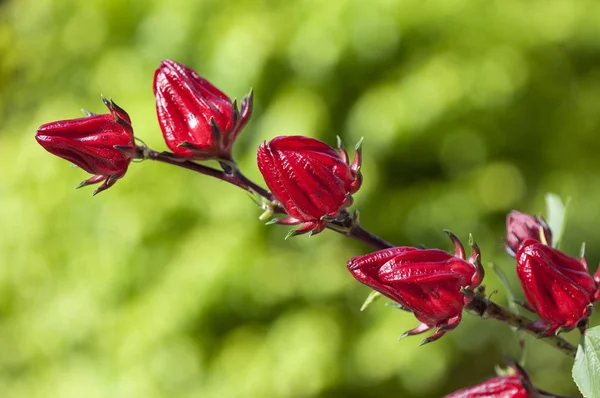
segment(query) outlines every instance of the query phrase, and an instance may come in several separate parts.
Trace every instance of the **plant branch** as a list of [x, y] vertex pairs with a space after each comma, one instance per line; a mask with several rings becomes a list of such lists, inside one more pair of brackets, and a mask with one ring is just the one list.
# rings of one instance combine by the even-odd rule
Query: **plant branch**
[[483, 318], [492, 318], [523, 331], [535, 337], [556, 348], [570, 357], [575, 358], [577, 348], [561, 337], [554, 335], [547, 336], [541, 335], [539, 331], [531, 327], [534, 321], [526, 317], [517, 314], [487, 298], [483, 288], [479, 288], [472, 296], [472, 301], [464, 307], [468, 311]]
[[[242, 174], [237, 167], [230, 167], [223, 165], [225, 170], [230, 168], [231, 172], [227, 172], [199, 164], [195, 162], [178, 158], [172, 154], [167, 152], [159, 152], [146, 147], [141, 147], [136, 147], [137, 157], [141, 159], [148, 159], [168, 164], [190, 170], [194, 172], [212, 177], [239, 187], [251, 193], [254, 193], [265, 199], [272, 204], [272, 211], [276, 214], [287, 214], [284, 209], [276, 200], [274, 195]], [[326, 228], [346, 236], [378, 250], [394, 246], [366, 230], [351, 217], [347, 211], [343, 211], [339, 218], [330, 223]]]
[[[266, 200], [274, 213], [281, 214], [286, 214], [285, 210], [276, 200], [273, 194], [244, 176], [235, 166], [222, 165], [227, 172], [199, 164], [195, 162], [178, 158], [167, 152], [158, 152], [148, 148], [137, 146], [136, 150], [138, 158], [148, 159], [187, 169], [205, 175], [216, 178], [258, 195]], [[531, 328], [532, 320], [512, 312], [487, 298], [484, 293], [484, 289], [481, 288], [472, 293], [472, 300], [465, 308], [469, 311], [483, 318], [491, 318], [522, 330], [529, 334], [540, 337], [539, 332]], [[352, 215], [345, 209], [340, 215], [326, 227], [331, 230], [351, 238], [377, 250], [393, 247], [394, 245], [371, 233], [360, 225], [357, 211]], [[575, 357], [577, 348], [559, 336], [544, 336], [543, 341], [551, 345], [571, 357]]]
[[578, 397], [572, 396], [568, 396], [556, 395], [541, 389], [536, 389], [537, 393], [540, 394], [541, 397], [552, 398], [580, 398]]
[[328, 228], [362, 243], [374, 249], [379, 250], [393, 247], [395, 246], [367, 230], [359, 223], [358, 211], [354, 211], [353, 215], [350, 214], [348, 210], [343, 210], [337, 219], [332, 222], [328, 227]]
[[140, 158], [148, 159], [180, 167], [224, 181], [239, 187], [247, 191], [254, 191], [259, 195], [269, 200], [275, 199], [271, 193], [254, 183], [243, 175], [238, 171], [233, 173], [225, 173], [224, 171], [205, 166], [189, 160], [179, 159], [167, 152], [158, 152], [148, 148], [137, 147], [137, 150], [140, 154]]

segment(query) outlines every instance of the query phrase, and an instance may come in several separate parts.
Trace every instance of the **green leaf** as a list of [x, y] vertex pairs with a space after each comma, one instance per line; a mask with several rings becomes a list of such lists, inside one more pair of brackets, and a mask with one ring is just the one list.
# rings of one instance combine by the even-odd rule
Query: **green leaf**
[[[517, 304], [517, 299], [514, 290], [513, 290], [508, 278], [502, 269], [496, 264], [490, 261], [489, 266], [494, 272], [507, 291], [509, 309], [515, 314], [520, 315], [521, 309], [520, 305]], [[525, 351], [525, 343], [520, 333], [519, 327], [511, 327], [517, 342], [518, 351], [516, 355], [517, 361], [520, 365], [524, 364], [526, 352]], [[496, 374], [501, 375], [498, 371], [498, 367]]]
[[494, 263], [490, 261], [489, 266], [494, 272], [507, 291], [509, 308], [514, 312], [518, 314], [520, 309], [516, 302], [516, 296], [508, 279], [508, 278], [502, 269]]
[[555, 194], [549, 193], [545, 196], [547, 212], [547, 222], [552, 232], [553, 238], [552, 247], [558, 248], [563, 235], [566, 222], [567, 209], [570, 201], [570, 197], [563, 203], [559, 196]]
[[584, 336], [582, 336], [577, 352], [575, 361], [572, 372], [572, 376], [577, 386], [585, 398], [600, 397], [600, 326], [598, 326], [587, 330]]
[[366, 299], [362, 306], [361, 307], [360, 311], [364, 311], [369, 305], [378, 299], [382, 296], [379, 292], [376, 291], [372, 291]]

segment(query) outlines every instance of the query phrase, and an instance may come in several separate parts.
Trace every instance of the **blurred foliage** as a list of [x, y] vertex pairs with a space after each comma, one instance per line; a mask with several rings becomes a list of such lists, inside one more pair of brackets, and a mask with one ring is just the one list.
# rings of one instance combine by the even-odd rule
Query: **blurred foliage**
[[[32, 138], [41, 123], [80, 116], [79, 108], [104, 113], [99, 94], [111, 97], [130, 113], [138, 136], [157, 149], [164, 149], [154, 110], [151, 77], [161, 59], [171, 58], [191, 66], [230, 95], [240, 98], [253, 86], [256, 94], [255, 115], [235, 149], [244, 172], [258, 181], [254, 150], [261, 141], [283, 134], [308, 134], [333, 144], [338, 134], [350, 145], [364, 136], [364, 186], [355, 200], [365, 227], [397, 244], [451, 248], [441, 229], [450, 229], [465, 240], [472, 232], [483, 251], [484, 262], [495, 260], [514, 281], [514, 262], [501, 251], [504, 215], [512, 209], [542, 213], [546, 191], [572, 197], [563, 250], [574, 255], [585, 239], [590, 265], [600, 260], [600, 230], [597, 226], [600, 197], [600, 3], [593, 0], [470, 1], [466, 0], [289, 0], [170, 0], [8, 0], [0, 4], [0, 395], [4, 397], [436, 397], [492, 376], [504, 354], [516, 356], [516, 342], [508, 327], [466, 315], [460, 327], [436, 343], [418, 348], [419, 337], [396, 341], [401, 332], [418, 324], [414, 317], [378, 302], [361, 314], [358, 309], [370, 291], [353, 280], [344, 267], [346, 259], [369, 249], [332, 233], [283, 241], [287, 228], [259, 223], [259, 211], [244, 193], [228, 185], [160, 164], [133, 164], [126, 177], [108, 191], [92, 199], [90, 189], [72, 190], [87, 175], [43, 151]], [[573, 362], [534, 339], [527, 339], [527, 368], [538, 386], [560, 394], [576, 394], [569, 369]], [[499, 301], [507, 300], [498, 279], [489, 271], [485, 283]]]

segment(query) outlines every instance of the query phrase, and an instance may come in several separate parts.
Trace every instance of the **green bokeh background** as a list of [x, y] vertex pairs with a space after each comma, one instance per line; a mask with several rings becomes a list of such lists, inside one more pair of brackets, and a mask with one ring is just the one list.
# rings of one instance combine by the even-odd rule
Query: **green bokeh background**
[[[305, 134], [333, 144], [338, 134], [350, 145], [364, 136], [364, 186], [355, 198], [365, 227], [397, 244], [451, 248], [441, 229], [451, 229], [465, 241], [472, 232], [482, 249], [484, 262], [496, 261], [514, 281], [514, 263], [501, 249], [504, 215], [513, 208], [535, 213], [543, 212], [545, 192], [573, 197], [563, 250], [574, 255], [585, 239], [592, 269], [600, 258], [598, 206], [600, 199], [600, 2], [570, 0], [489, 1], [445, 0], [247, 0], [227, 1], [11, 0], [0, 3], [0, 397], [437, 397], [492, 376], [503, 355], [517, 355], [515, 339], [507, 326], [466, 315], [459, 328], [434, 344], [418, 347], [419, 337], [396, 341], [400, 333], [418, 324], [414, 317], [378, 302], [362, 313], [358, 309], [370, 290], [356, 283], [344, 268], [348, 257], [368, 252], [368, 248], [328, 231], [316, 236], [282, 240], [289, 228], [265, 225], [257, 220], [260, 211], [245, 193], [226, 184], [162, 164], [132, 164], [126, 177], [106, 192], [91, 198], [92, 189], [72, 190], [87, 174], [46, 153], [32, 137], [41, 123], [81, 116], [80, 108], [104, 113], [100, 93], [112, 98], [130, 113], [137, 135], [158, 151], [165, 148], [156, 120], [152, 90], [152, 75], [160, 60], [169, 57], [192, 67], [231, 96], [241, 98], [252, 86], [255, 91], [255, 113], [234, 152], [245, 174], [258, 181], [254, 150], [261, 141], [284, 134]], [[538, 341], [527, 339], [527, 368], [538, 387], [562, 394], [577, 394], [569, 373], [572, 361]], [[506, 293], [490, 271], [484, 281], [497, 300], [506, 302]]]

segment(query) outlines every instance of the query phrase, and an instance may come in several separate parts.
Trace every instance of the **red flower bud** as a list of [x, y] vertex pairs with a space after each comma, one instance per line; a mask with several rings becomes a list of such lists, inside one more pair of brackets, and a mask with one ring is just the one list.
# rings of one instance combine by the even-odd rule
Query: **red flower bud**
[[421, 324], [414, 329], [405, 332], [403, 336], [419, 334], [436, 327], [435, 333], [428, 338], [424, 339], [422, 344], [436, 340], [457, 326], [461, 319], [463, 306], [470, 301], [462, 292], [463, 287], [472, 290], [481, 284], [484, 274], [480, 261], [480, 253], [476, 245], [473, 245], [471, 257], [466, 261], [464, 248], [456, 236], [448, 233], [455, 246], [455, 255], [436, 249], [419, 249], [411, 247], [396, 247], [353, 258], [348, 261], [347, 267], [357, 280], [395, 301], [404, 309], [413, 312]]
[[541, 396], [531, 382], [529, 377], [523, 369], [515, 363], [510, 363], [513, 374], [497, 377], [486, 381], [477, 385], [460, 390], [445, 396], [444, 398], [536, 398]]
[[445, 396], [444, 398], [535, 398], [539, 397], [538, 391], [532, 384], [526, 372], [518, 365], [511, 362], [509, 365], [512, 370], [513, 374], [497, 377], [486, 381], [477, 385], [460, 390]]
[[86, 111], [88, 117], [54, 122], [42, 125], [36, 132], [36, 141], [49, 152], [73, 163], [94, 176], [82, 182], [77, 188], [104, 181], [104, 183], [94, 191], [94, 195], [112, 186], [119, 179], [124, 176], [131, 160], [135, 155], [135, 148], [134, 137], [130, 119], [127, 113], [113, 102], [103, 98], [104, 103], [109, 108], [110, 114], [97, 115]]
[[527, 239], [517, 253], [517, 273], [530, 307], [541, 317], [531, 326], [543, 333], [550, 334], [554, 333], [558, 330], [570, 330], [576, 327], [578, 323], [591, 315], [592, 303], [599, 299], [598, 285], [588, 273], [586, 261], [583, 257], [579, 260], [532, 239]]
[[235, 100], [233, 101], [222, 92], [190, 68], [172, 60], [163, 60], [155, 73], [154, 80], [154, 90], [158, 120], [166, 143], [176, 156], [199, 160], [216, 159], [231, 160], [232, 147], [239, 133], [249, 120], [252, 110], [252, 91], [242, 102], [240, 111]]
[[519, 376], [515, 375], [494, 378], [477, 385], [460, 390], [445, 396], [444, 398], [531, 398], [532, 396], [523, 385]]
[[300, 234], [310, 231], [314, 234], [322, 231], [328, 223], [337, 217], [342, 209], [352, 204], [352, 194], [359, 189], [362, 179], [360, 172], [360, 151], [358, 147], [353, 163], [349, 164], [348, 154], [340, 144], [339, 153], [326, 144], [316, 139], [300, 136], [281, 136], [259, 146], [257, 155], [258, 167], [272, 193], [282, 205], [289, 216], [275, 222], [287, 225], [304, 224], [292, 234]]
[[542, 241], [542, 236], [545, 241], [544, 243], [551, 245], [552, 243], [552, 233], [549, 227], [543, 218], [538, 216], [533, 216], [514, 210], [506, 217], [506, 228], [507, 232], [506, 243], [506, 251], [513, 257], [515, 257], [518, 250], [522, 243], [528, 239], [534, 239], [538, 241]]

